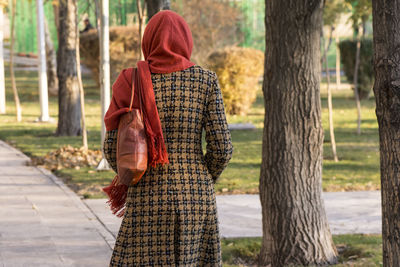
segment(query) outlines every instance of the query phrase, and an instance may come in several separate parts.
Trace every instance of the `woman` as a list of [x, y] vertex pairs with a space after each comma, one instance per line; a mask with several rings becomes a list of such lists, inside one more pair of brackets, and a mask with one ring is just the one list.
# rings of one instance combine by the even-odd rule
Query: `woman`
[[[149, 167], [140, 181], [128, 188], [125, 210], [109, 266], [221, 266], [221, 253], [214, 184], [230, 160], [232, 153], [231, 137], [226, 120], [221, 93], [215, 73], [204, 69], [189, 61], [193, 44], [190, 30], [183, 18], [171, 11], [161, 11], [151, 18], [147, 26], [143, 37], [142, 48], [146, 61], [139, 61], [135, 77], [135, 96], [140, 92], [146, 132], [149, 144]], [[115, 148], [119, 116], [125, 112], [129, 104], [133, 69], [124, 69], [113, 86], [113, 98], [105, 117], [107, 131], [104, 146], [105, 155], [111, 166], [116, 172]], [[202, 132], [205, 128], [206, 152], [203, 156], [202, 143]], [[139, 108], [139, 97], [135, 97], [133, 106]]]

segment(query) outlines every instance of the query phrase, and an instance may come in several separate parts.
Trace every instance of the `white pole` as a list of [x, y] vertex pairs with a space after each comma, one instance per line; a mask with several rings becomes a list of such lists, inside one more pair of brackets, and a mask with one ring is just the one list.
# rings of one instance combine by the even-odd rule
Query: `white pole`
[[[103, 143], [105, 136], [105, 131], [104, 117], [110, 103], [110, 66], [109, 43], [109, 0], [100, 0], [100, 33], [99, 37], [100, 45], [100, 71], [101, 111], [101, 149], [103, 152]], [[103, 155], [103, 158], [99, 164], [97, 168], [98, 170], [105, 169], [109, 169], [109, 166]]]
[[5, 3], [0, 3], [0, 114], [5, 114], [6, 112], [6, 103], [5, 82], [4, 65], [3, 50], [3, 37], [4, 19], [3, 10], [4, 6], [2, 5]]
[[38, 45], [39, 67], [39, 72], [38, 70], [39, 78], [39, 94], [40, 100], [41, 114], [38, 121], [49, 121], [48, 97], [48, 92], [46, 60], [45, 40], [44, 25], [44, 19], [43, 0], [36, 0], [37, 8], [37, 35]]

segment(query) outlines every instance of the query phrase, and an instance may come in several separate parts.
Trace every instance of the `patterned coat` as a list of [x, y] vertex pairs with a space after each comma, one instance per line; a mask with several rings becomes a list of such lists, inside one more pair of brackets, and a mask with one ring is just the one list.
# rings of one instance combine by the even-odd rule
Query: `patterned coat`
[[[214, 184], [230, 160], [233, 149], [224, 110], [222, 97], [216, 74], [196, 65], [185, 70], [167, 74], [152, 74], [152, 80], [156, 101], [170, 162], [166, 165], [148, 169], [142, 179], [135, 185], [129, 187], [125, 212], [116, 241], [109, 266], [222, 266], [220, 242]], [[104, 144], [104, 152], [111, 166], [116, 170], [115, 153], [117, 130], [107, 132]], [[205, 129], [206, 151], [204, 156], [202, 148], [202, 134]]]

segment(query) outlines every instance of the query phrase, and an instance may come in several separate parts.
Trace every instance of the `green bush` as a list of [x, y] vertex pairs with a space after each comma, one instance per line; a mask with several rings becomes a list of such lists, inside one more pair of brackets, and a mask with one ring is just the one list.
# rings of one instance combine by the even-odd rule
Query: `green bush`
[[223, 96], [225, 108], [228, 114], [233, 114], [246, 115], [255, 99], [257, 90], [259, 90], [259, 79], [263, 72], [264, 55], [262, 51], [250, 48], [234, 47], [228, 47], [223, 50], [214, 52], [208, 57], [208, 62], [207, 67], [214, 71], [218, 76], [219, 82]]
[[[371, 39], [364, 39], [361, 41], [360, 52], [360, 61], [358, 75], [358, 90], [360, 99], [364, 99], [368, 98], [372, 89], [374, 80], [372, 59], [373, 55], [373, 43]], [[354, 73], [356, 52], [356, 48], [357, 40], [346, 40], [339, 43], [339, 45], [341, 56], [341, 62], [343, 65], [343, 69], [347, 78], [348, 82], [352, 84], [354, 79]]]

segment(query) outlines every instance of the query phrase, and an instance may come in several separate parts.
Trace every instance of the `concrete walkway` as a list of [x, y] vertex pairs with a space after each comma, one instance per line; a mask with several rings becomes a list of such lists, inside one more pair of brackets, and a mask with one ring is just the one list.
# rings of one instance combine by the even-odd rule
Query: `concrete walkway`
[[[381, 233], [381, 214], [380, 191], [362, 191], [358, 192], [341, 192], [323, 193], [324, 202], [332, 234], [346, 234], [363, 233], [367, 234], [376, 233]], [[261, 211], [261, 207], [259, 199], [259, 195], [222, 195], [217, 197], [218, 216], [220, 224], [221, 237], [253, 237], [262, 236]], [[118, 232], [121, 221], [121, 219], [111, 215], [109, 209], [105, 204], [105, 200], [101, 199], [88, 199], [84, 201], [97, 216], [100, 221], [116, 236]]]
[[49, 173], [31, 166], [26, 166], [30, 159], [0, 140], [0, 259], [0, 266], [10, 267], [19, 266], [108, 266], [111, 255], [114, 238], [108, 231], [95, 217], [75, 193], [68, 188], [56, 177]]
[[[29, 158], [0, 140], [0, 266], [108, 266], [115, 240], [121, 221], [110, 212], [105, 199], [94, 199], [82, 200], [56, 177], [46, 170], [27, 165]], [[381, 229], [380, 204], [380, 191], [368, 191], [366, 192], [349, 192], [327, 193], [323, 194], [329, 222], [333, 234], [352, 233], [380, 233]], [[218, 213], [222, 237], [255, 236], [261, 236], [261, 209], [258, 195], [225, 195], [217, 197]]]

